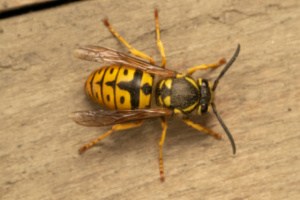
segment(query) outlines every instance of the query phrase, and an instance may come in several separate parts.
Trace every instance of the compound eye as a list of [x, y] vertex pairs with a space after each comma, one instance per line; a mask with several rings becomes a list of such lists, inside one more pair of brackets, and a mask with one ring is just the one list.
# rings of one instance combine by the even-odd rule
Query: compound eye
[[208, 112], [209, 106], [206, 104], [200, 104], [198, 107], [197, 114], [200, 115], [201, 115]]

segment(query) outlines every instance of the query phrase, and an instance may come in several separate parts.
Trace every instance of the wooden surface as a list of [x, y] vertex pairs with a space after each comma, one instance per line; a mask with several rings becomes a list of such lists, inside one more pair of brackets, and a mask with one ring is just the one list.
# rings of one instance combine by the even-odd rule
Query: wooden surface
[[[127, 1], [121, 0], [117, 3], [112, 1], [89, 1], [7, 19], [0, 21], [0, 153], [0, 199], [81, 199], [189, 199], [235, 200], [246, 199], [290, 199], [295, 200], [300, 199], [300, 127], [299, 123], [300, 115], [300, 68], [300, 9], [298, 0], [248, 1], [220, 0], [204, 1], [187, 0], [166, 1], [159, 3], [151, 1]], [[164, 154], [166, 175], [166, 183], [159, 182], [157, 157], [158, 153], [157, 145], [161, 130], [159, 120], [151, 120], [141, 127], [133, 130], [116, 133], [82, 156], [77, 155], [78, 148], [86, 142], [104, 132], [107, 128], [90, 128], [79, 126], [67, 117], [73, 111], [99, 108], [87, 99], [82, 89], [85, 80], [89, 73], [100, 64], [76, 60], [71, 53], [78, 45], [93, 44], [126, 51], [110, 34], [100, 22], [103, 17], [108, 16], [115, 28], [137, 48], [159, 59], [154, 38], [153, 8], [159, 7], [163, 41], [166, 49], [168, 67], [180, 71], [197, 64], [214, 62], [223, 57], [229, 58], [233, 53], [237, 43], [241, 43], [241, 53], [237, 61], [220, 83], [216, 96], [218, 109], [234, 136], [237, 144], [237, 154], [233, 157], [228, 139], [217, 141], [187, 127], [177, 119], [170, 120]], [[218, 132], [224, 132], [213, 115], [197, 120]], [[215, 78], [220, 70], [196, 73], [197, 77]]]

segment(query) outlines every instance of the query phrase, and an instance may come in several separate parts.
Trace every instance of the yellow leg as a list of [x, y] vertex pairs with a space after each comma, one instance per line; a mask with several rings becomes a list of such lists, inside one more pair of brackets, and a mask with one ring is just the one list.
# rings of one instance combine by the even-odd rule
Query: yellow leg
[[163, 116], [161, 119], [162, 132], [161, 138], [159, 144], [159, 166], [160, 176], [160, 180], [163, 182], [165, 180], [164, 173], [163, 156], [163, 146], [165, 141], [167, 128], [168, 127], [167, 125], [166, 120]]
[[194, 122], [188, 119], [182, 119], [183, 121], [184, 122], [189, 126], [201, 132], [203, 132], [214, 137], [216, 139], [221, 139], [222, 137], [221, 135], [207, 128], [202, 126], [202, 125], [194, 123]]
[[163, 44], [160, 38], [160, 29], [159, 24], [158, 11], [159, 10], [155, 9], [155, 20], [156, 34], [156, 38], [157, 46], [160, 52], [162, 59], [161, 67], [165, 68], [166, 62], [166, 58], [164, 50]]
[[120, 41], [121, 43], [127, 47], [130, 53], [136, 56], [149, 61], [152, 65], [153, 64], [155, 63], [153, 58], [142, 52], [136, 49], [129, 44], [120, 34], [113, 29], [108, 20], [109, 19], [104, 19], [103, 22], [106, 27], [107, 27], [114, 37]]
[[188, 69], [186, 74], [188, 75], [192, 75], [195, 71], [200, 70], [205, 70], [211, 68], [216, 68], [226, 63], [226, 62], [225, 58], [223, 58], [219, 60], [219, 62], [211, 64], [204, 64], [197, 66], [192, 67]]
[[114, 132], [117, 131], [129, 129], [141, 126], [143, 122], [144, 121], [140, 121], [138, 122], [122, 124], [117, 124], [113, 126], [112, 126], [111, 130], [108, 131], [102, 135], [86, 144], [79, 149], [79, 153], [81, 154], [85, 152], [85, 151], [89, 149], [102, 140]]

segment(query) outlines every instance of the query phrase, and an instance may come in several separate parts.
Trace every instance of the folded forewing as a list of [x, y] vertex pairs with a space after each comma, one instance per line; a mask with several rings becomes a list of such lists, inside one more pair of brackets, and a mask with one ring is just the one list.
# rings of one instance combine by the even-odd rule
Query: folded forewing
[[148, 73], [164, 77], [175, 77], [177, 73], [178, 72], [170, 70], [157, 66], [153, 65], [142, 60], [125, 54], [114, 50], [103, 47], [89, 45], [89, 46], [80, 47], [74, 51], [75, 56], [81, 59], [90, 61], [99, 62], [103, 62], [112, 64], [123, 65], [144, 71]]
[[79, 111], [72, 113], [70, 117], [77, 123], [84, 126], [93, 126], [98, 127], [111, 125], [124, 123], [134, 121], [146, 119], [162, 117], [166, 116], [170, 116], [173, 114], [172, 110], [167, 109], [163, 108], [154, 108], [152, 109], [147, 109], [125, 110], [99, 110], [83, 111]]

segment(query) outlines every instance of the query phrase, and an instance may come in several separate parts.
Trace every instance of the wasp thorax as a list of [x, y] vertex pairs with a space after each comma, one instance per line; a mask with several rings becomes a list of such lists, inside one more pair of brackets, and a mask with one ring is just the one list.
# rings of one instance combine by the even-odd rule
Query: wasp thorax
[[210, 103], [211, 105], [212, 97], [212, 91], [209, 82], [205, 79], [198, 78], [198, 84], [200, 92], [200, 97], [198, 110], [198, 114], [206, 113], [208, 110]]
[[191, 112], [198, 106], [200, 97], [200, 92], [199, 87], [195, 80], [190, 77], [186, 76], [182, 76], [184, 77], [174, 78], [170, 78], [162, 80], [158, 83], [156, 90], [156, 96], [157, 104], [174, 110], [180, 112], [187, 113]]

